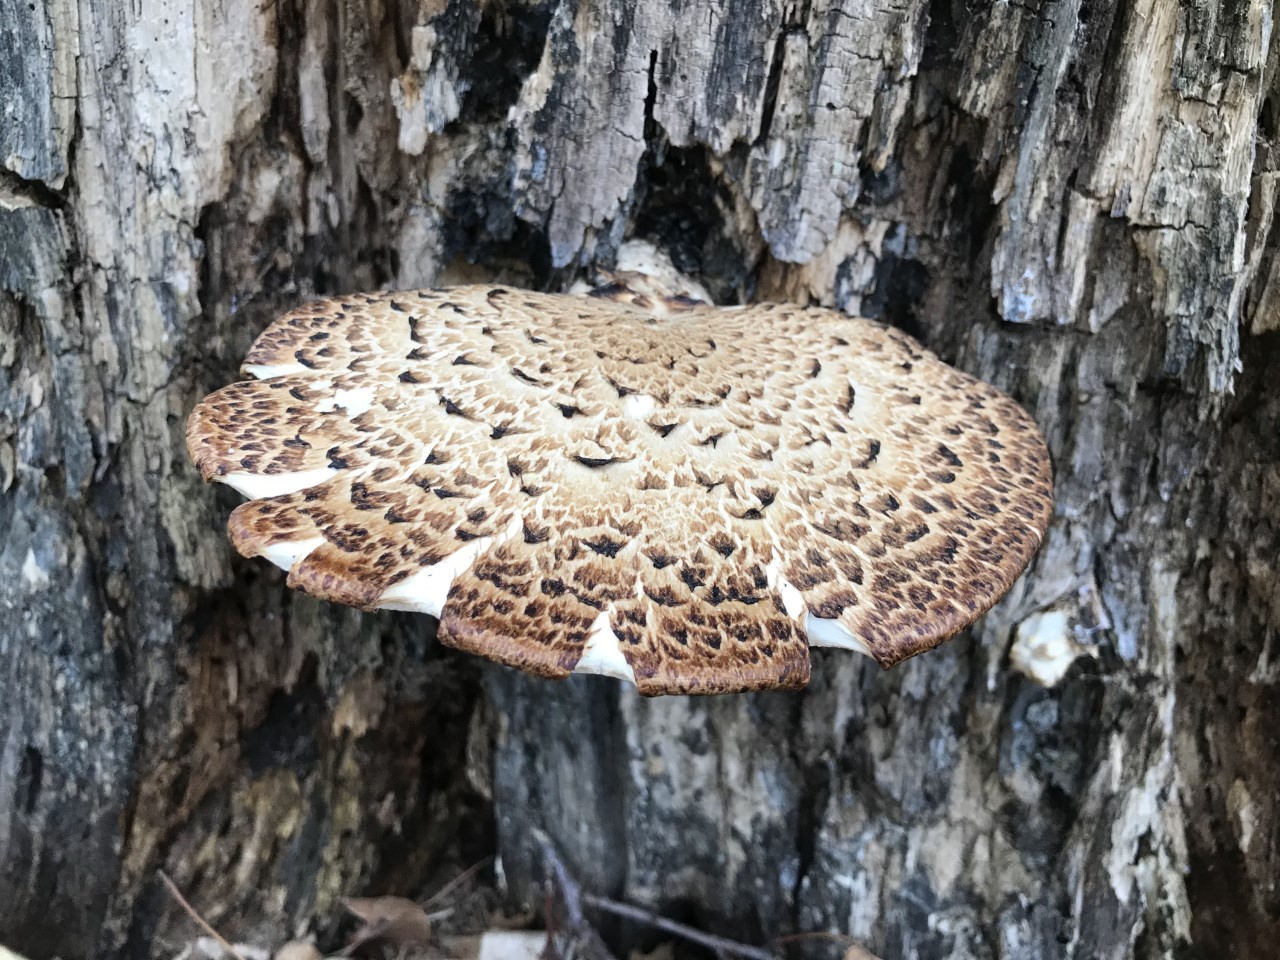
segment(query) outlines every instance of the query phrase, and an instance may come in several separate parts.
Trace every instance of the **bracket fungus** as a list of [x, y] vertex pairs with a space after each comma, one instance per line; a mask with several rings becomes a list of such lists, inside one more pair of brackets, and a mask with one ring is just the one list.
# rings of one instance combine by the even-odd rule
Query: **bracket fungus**
[[255, 342], [242, 368], [249, 377], [205, 397], [190, 417], [186, 442], [204, 478], [229, 484], [250, 499], [232, 512], [228, 528], [235, 549], [287, 569], [289, 585], [317, 597], [367, 609], [408, 610], [438, 616], [441, 642], [542, 676], [602, 673], [633, 681], [644, 695], [803, 687], [810, 680], [810, 644], [856, 650], [887, 666], [930, 648], [974, 622], [1011, 586], [1038, 548], [1053, 508], [1049, 458], [1042, 436], [1027, 413], [999, 390], [950, 367], [899, 330], [825, 309], [771, 303], [721, 309], [686, 297], [650, 296], [615, 282], [578, 297], [481, 286], [341, 297], [300, 307], [274, 322]]

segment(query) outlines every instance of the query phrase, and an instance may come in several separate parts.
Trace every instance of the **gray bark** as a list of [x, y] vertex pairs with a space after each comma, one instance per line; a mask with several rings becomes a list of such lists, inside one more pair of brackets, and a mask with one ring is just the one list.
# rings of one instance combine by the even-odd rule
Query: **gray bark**
[[[532, 828], [545, 828], [590, 889], [674, 912], [716, 931], [760, 939], [816, 928], [851, 934], [884, 957], [1269, 957], [1280, 934], [1280, 394], [1271, 378], [1280, 344], [1280, 53], [1267, 0], [1036, 0], [1023, 4], [904, 0], [722, 0], [701, 4], [624, 0], [212, 3], [0, 0], [0, 941], [34, 958], [169, 956], [190, 931], [153, 878], [164, 867], [225, 935], [271, 943], [327, 918], [342, 894], [418, 891], [485, 852], [499, 852], [511, 905], [533, 902]], [[182, 448], [183, 420], [198, 397], [228, 380], [252, 339], [275, 314], [315, 294], [491, 279], [561, 290], [633, 235], [653, 240], [720, 298], [816, 301], [906, 327], [951, 361], [1007, 389], [1036, 414], [1056, 457], [1058, 511], [1045, 547], [1015, 591], [970, 633], [889, 673], [847, 655], [820, 652], [807, 693], [645, 701], [601, 678], [544, 683], [438, 650], [426, 619], [358, 614], [287, 593], [278, 574], [234, 557], [221, 530], [234, 497], [201, 485]], [[1062, 681], [1047, 687], [1017, 667], [1032, 640], [1065, 626], [1077, 655]]]

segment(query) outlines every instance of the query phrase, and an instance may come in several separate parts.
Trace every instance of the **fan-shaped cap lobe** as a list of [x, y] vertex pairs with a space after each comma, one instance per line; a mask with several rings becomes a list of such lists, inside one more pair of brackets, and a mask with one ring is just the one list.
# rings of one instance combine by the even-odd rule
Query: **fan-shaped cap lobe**
[[727, 309], [609, 289], [584, 297], [537, 294], [498, 286], [341, 297], [299, 308], [272, 324], [249, 352], [243, 371], [257, 379], [232, 384], [204, 399], [189, 420], [188, 446], [204, 477], [230, 483], [251, 499], [233, 512], [229, 528], [236, 549], [287, 568], [291, 587], [366, 609], [407, 609], [439, 616], [441, 641], [545, 676], [563, 676], [577, 669], [633, 678], [643, 693], [704, 692], [803, 686], [809, 679], [809, 644], [859, 649], [886, 666], [928, 648], [973, 622], [1011, 585], [1039, 545], [1051, 511], [1050, 458], [1028, 414], [998, 390], [947, 366], [902, 332], [831, 311], [776, 304]]

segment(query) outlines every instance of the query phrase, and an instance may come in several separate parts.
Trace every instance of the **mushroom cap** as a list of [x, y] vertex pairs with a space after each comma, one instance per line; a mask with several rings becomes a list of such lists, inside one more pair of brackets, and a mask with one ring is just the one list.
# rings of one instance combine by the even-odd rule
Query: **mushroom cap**
[[902, 331], [825, 309], [772, 303], [730, 308], [637, 294], [616, 283], [583, 297], [479, 286], [341, 297], [304, 306], [273, 322], [249, 351], [240, 381], [205, 397], [189, 418], [187, 445], [204, 478], [228, 483], [250, 498], [230, 515], [229, 536], [242, 555], [265, 557], [288, 571], [288, 583], [314, 596], [367, 609], [411, 610], [438, 616], [440, 641], [543, 676], [594, 671], [633, 680], [644, 695], [803, 687], [810, 677], [810, 643], [858, 649], [886, 667], [928, 649], [973, 623], [1008, 589], [1037, 551], [1052, 511], [1051, 458], [1028, 413], [1000, 391], [943, 363]]

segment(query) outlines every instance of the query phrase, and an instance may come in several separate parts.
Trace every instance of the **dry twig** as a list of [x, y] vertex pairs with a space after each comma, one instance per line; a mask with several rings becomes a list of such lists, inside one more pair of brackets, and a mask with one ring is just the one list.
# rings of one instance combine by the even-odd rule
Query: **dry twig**
[[744, 958], [748, 960], [776, 960], [776, 955], [768, 950], [711, 934], [661, 916], [645, 909], [588, 893], [582, 893], [582, 901], [591, 907], [650, 926], [704, 947], [720, 954]]
[[[570, 874], [547, 837], [539, 832], [536, 838], [541, 846], [549, 883], [558, 889], [569, 930], [591, 929], [582, 914], [583, 904], [650, 926], [704, 947], [724, 956], [740, 957], [744, 960], [776, 960], [775, 955], [768, 950], [700, 931], [695, 928], [668, 919], [644, 909], [582, 891], [579, 885]], [[548, 932], [553, 934], [551, 909], [547, 910]]]
[[[548, 837], [540, 831], [535, 831], [535, 839], [541, 848], [546, 876], [545, 880], [546, 896], [545, 913], [548, 938], [545, 957], [566, 960], [613, 960], [613, 956], [594, 929], [586, 920], [582, 912], [581, 891], [579, 885], [569, 872]], [[563, 924], [558, 923], [557, 906], [563, 917]]]
[[205, 920], [192, 906], [183, 895], [172, 879], [162, 870], [157, 870], [158, 875], [167, 888], [170, 894], [184, 911], [210, 936], [217, 942], [226, 953], [237, 960], [244, 960], [243, 956]]
[[459, 875], [447, 883], [439, 890], [424, 901], [423, 906], [428, 907], [438, 902], [474, 876], [480, 870], [492, 861], [494, 857], [490, 856], [481, 860], [462, 871]]

